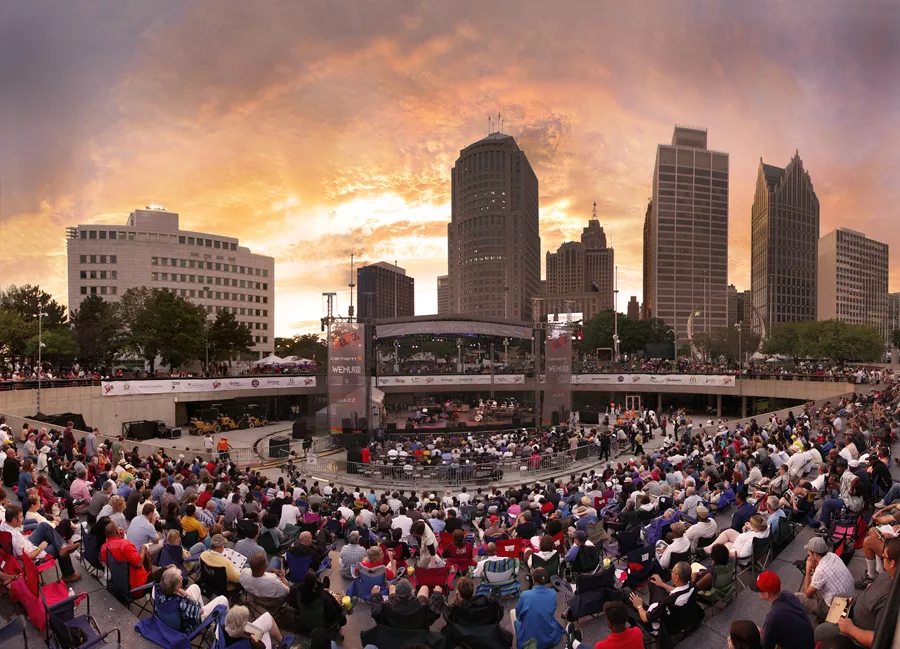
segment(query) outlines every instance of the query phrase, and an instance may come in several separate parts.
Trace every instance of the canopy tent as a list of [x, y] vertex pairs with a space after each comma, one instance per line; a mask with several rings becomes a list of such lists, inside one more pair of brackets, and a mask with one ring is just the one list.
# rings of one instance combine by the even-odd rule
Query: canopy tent
[[284, 363], [284, 359], [279, 357], [274, 354], [271, 354], [253, 363], [253, 366], [275, 365]]

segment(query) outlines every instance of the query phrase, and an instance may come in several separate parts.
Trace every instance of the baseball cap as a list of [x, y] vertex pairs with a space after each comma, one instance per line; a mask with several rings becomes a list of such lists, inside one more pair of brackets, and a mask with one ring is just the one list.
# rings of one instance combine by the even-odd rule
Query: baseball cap
[[581, 541], [585, 541], [587, 539], [587, 535], [586, 531], [582, 530], [577, 530], [574, 534], [574, 538]]
[[539, 569], [534, 572], [533, 577], [534, 583], [542, 585], [548, 584], [550, 580], [548, 571], [545, 569]]
[[818, 536], [810, 539], [804, 547], [807, 550], [820, 555], [825, 555], [828, 551], [827, 545], [824, 539]]
[[760, 592], [769, 593], [779, 592], [781, 589], [781, 581], [779, 577], [775, 572], [766, 570], [757, 577], [756, 586]]

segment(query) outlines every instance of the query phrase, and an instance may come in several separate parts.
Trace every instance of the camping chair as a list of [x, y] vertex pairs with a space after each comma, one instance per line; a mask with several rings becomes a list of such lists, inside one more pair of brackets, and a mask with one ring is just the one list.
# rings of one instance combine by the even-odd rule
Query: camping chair
[[197, 584], [205, 597], [212, 598], [218, 596], [225, 596], [231, 605], [234, 605], [240, 597], [243, 589], [239, 584], [230, 584], [227, 578], [227, 572], [225, 566], [212, 566], [200, 560], [199, 578]]
[[[13, 551], [12, 536], [10, 532], [0, 532], [0, 549], [10, 555], [15, 557], [21, 565], [23, 562], [23, 555], [16, 557]], [[43, 573], [48, 570], [56, 568], [57, 564], [56, 559], [48, 555], [40, 564], [35, 564], [42, 584], [44, 583]]]
[[[557, 534], [552, 537], [553, 541], [553, 548], [559, 553], [563, 555], [566, 551], [568, 549], [564, 530], [561, 529]], [[588, 534], [590, 540], [596, 544], [594, 540], [590, 538], [590, 531]]]
[[721, 603], [727, 605], [734, 598], [737, 593], [737, 570], [735, 561], [729, 561], [727, 564], [714, 566], [714, 570], [713, 583], [710, 589], [705, 591], [698, 591], [697, 595], [700, 600], [709, 604], [709, 609], [712, 615], [715, 615], [716, 604]]
[[[443, 556], [447, 564], [452, 567], [456, 568], [457, 574], [465, 574], [468, 570], [477, 564], [473, 558], [474, 550], [472, 543], [466, 543], [463, 548], [459, 548], [454, 544], [447, 547], [444, 551]], [[399, 561], [396, 567], [400, 567]]]
[[556, 576], [559, 577], [562, 566], [562, 558], [559, 552], [555, 552], [549, 559], [544, 559], [536, 553], [531, 555], [530, 559], [531, 563], [530, 569], [526, 563], [523, 563], [523, 570], [524, 572], [530, 588], [533, 582], [532, 574], [535, 569], [540, 568], [546, 569], [550, 577]]
[[17, 615], [2, 627], [0, 627], [0, 644], [7, 642], [16, 636], [20, 633], [22, 633], [23, 643], [27, 648], [27, 637], [25, 631], [25, 622], [23, 616]]
[[[287, 576], [288, 581], [295, 583], [299, 583], [303, 582], [312, 564], [312, 556], [297, 557], [289, 552], [285, 554], [285, 559], [288, 567]], [[315, 571], [317, 576], [321, 574], [331, 567], [330, 558], [326, 561], [323, 561], [319, 568]]]
[[142, 613], [152, 609], [153, 602], [151, 598], [153, 583], [142, 585], [132, 589], [130, 585], [130, 567], [127, 563], [115, 559], [111, 552], [107, 552], [107, 565], [108, 571], [107, 588], [118, 600], [129, 608], [133, 604], [139, 607], [137, 618]]
[[656, 559], [655, 550], [654, 546], [647, 546], [630, 551], [627, 555], [626, 559], [628, 574], [625, 583], [625, 585], [632, 589], [638, 589], [655, 573], [659, 571], [659, 565]]
[[713, 544], [717, 537], [717, 533], [712, 536], [706, 537], [702, 537], [698, 538], [697, 543], [697, 556], [701, 558], [701, 560], [708, 558], [708, 556], [703, 549]]
[[580, 575], [575, 582], [575, 588], [558, 577], [551, 577], [551, 584], [553, 588], [562, 594], [567, 605], [567, 609], [564, 614], [565, 619], [575, 622], [585, 617], [596, 617], [600, 615], [606, 602], [624, 600], [624, 592], [616, 586], [616, 570], [615, 566], [610, 567], [598, 573], [590, 575]]
[[453, 534], [445, 532], [440, 532], [439, 537], [439, 550], [442, 556], [444, 551], [448, 546], [452, 545], [454, 541]]
[[[183, 556], [183, 545], [178, 545], [165, 543], [153, 560], [153, 564], [161, 568], [166, 568], [174, 564], [181, 571], [184, 581], [197, 572], [200, 554], [192, 556], [185, 559]], [[189, 572], [184, 564], [193, 563], [193, 567]]]
[[58, 581], [48, 584], [42, 584], [37, 567], [27, 553], [22, 554], [22, 565], [23, 577], [9, 584], [13, 601], [17, 601], [23, 605], [30, 621], [38, 628], [43, 631], [47, 624], [46, 606], [55, 604], [68, 598], [68, 589], [64, 582]]
[[640, 528], [636, 528], [631, 530], [618, 532], [616, 536], [617, 541], [616, 558], [621, 560], [626, 558], [628, 554], [642, 545]]
[[572, 581], [580, 574], [589, 574], [595, 572], [601, 564], [602, 556], [602, 549], [596, 546], [585, 545], [581, 545], [573, 563], [565, 565], [565, 572], [569, 580]]
[[450, 571], [450, 566], [446, 565], [442, 568], [416, 568], [414, 574], [414, 579], [416, 587], [426, 586], [432, 589], [437, 586], [441, 587], [445, 592], [449, 591], [452, 587], [454, 576]]
[[[585, 529], [588, 539], [596, 546], [600, 549], [604, 548], [604, 543], [610, 539], [609, 535], [606, 531], [603, 522], [601, 521], [596, 523], [587, 525]], [[561, 532], [556, 535], [561, 537], [563, 533]], [[556, 537], [554, 537], [554, 545], [556, 545]], [[559, 551], [564, 551], [560, 548], [555, 548]]]
[[[752, 552], [751, 556], [745, 559], [739, 559], [736, 561], [738, 569], [737, 580], [745, 573], [749, 571], [753, 579], [752, 585], [755, 586], [755, 576], [764, 571], [771, 557], [771, 537], [752, 538]], [[742, 586], [744, 582], [740, 582]]]
[[521, 555], [522, 547], [524, 539], [518, 538], [508, 539], [495, 541], [497, 552], [497, 556], [507, 558], [513, 558], [517, 559]]
[[471, 523], [473, 514], [476, 512], [476, 506], [468, 505], [464, 505], [459, 507], [459, 515], [464, 523]]
[[89, 535], [86, 525], [79, 525], [79, 533], [81, 537], [81, 563], [91, 576], [93, 576], [102, 582], [106, 572], [106, 568], [100, 558], [100, 553], [101, 545], [95, 536]]
[[181, 632], [182, 622], [179, 603], [177, 598], [172, 598], [162, 604], [159, 600], [159, 595], [154, 591], [154, 612], [152, 616], [139, 621], [135, 626], [135, 630], [142, 636], [158, 645], [167, 649], [189, 649], [193, 646], [199, 649], [213, 646], [215, 639], [215, 635], [209, 633], [214, 624], [219, 624], [223, 622], [228, 608], [223, 605], [218, 606], [195, 628], [189, 633]]
[[189, 550], [196, 544], [200, 541], [199, 536], [199, 532], [195, 530], [190, 531], [182, 531], [182, 545]]
[[270, 531], [266, 531], [259, 536], [258, 543], [266, 552], [266, 554], [270, 557], [280, 556], [291, 544], [290, 542], [285, 542], [279, 545], [275, 541], [274, 537]]
[[[107, 637], [114, 632], [117, 638], [116, 643], [121, 647], [121, 633], [117, 627], [104, 632], [100, 631], [99, 627], [90, 612], [89, 598], [87, 593], [81, 593], [49, 606], [44, 602], [46, 614], [49, 620], [47, 642], [49, 649], [91, 649], [102, 646], [108, 646]], [[87, 601], [85, 614], [76, 616], [75, 611], [82, 599]], [[84, 641], [80, 643], [72, 636], [72, 629], [79, 629], [84, 635]]]
[[[388, 584], [386, 566], [378, 566], [374, 568], [369, 568], [356, 563], [351, 569], [351, 573], [354, 579], [348, 587], [346, 591], [346, 595], [352, 598], [357, 598], [366, 601], [370, 601], [372, 589], [376, 586], [380, 586], [383, 598], [388, 596]], [[394, 581], [398, 581], [402, 575], [399, 575]]]
[[521, 592], [521, 586], [517, 579], [518, 559], [505, 558], [500, 560], [490, 561], [485, 565], [482, 578], [476, 590], [476, 594], [487, 595], [495, 588], [499, 589], [501, 596], [518, 596]]
[[788, 546], [793, 541], [794, 537], [793, 527], [790, 523], [789, 518], [786, 516], [779, 518], [776, 523], [775, 530], [769, 534], [772, 535], [774, 532], [774, 537], [772, 541], [773, 556], [778, 554]]

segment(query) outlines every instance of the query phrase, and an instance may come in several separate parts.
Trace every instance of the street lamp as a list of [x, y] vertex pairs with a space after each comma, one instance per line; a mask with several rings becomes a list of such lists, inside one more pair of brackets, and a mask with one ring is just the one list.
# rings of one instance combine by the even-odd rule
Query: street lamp
[[42, 321], [43, 317], [47, 317], [48, 313], [42, 311], [43, 305], [39, 304], [38, 307], [38, 311], [33, 317], [37, 318], [39, 323], [39, 334], [38, 357], [38, 369], [37, 373], [38, 381], [37, 404], [37, 414], [41, 414], [41, 393], [42, 355], [42, 350], [44, 346], [42, 342]]
[[[205, 325], [205, 339], [206, 361], [205, 366], [207, 377], [209, 374], [209, 341], [208, 337], [209, 329], [209, 306], [207, 303], [207, 315]], [[210, 287], [207, 285], [203, 287], [205, 300], [209, 301]]]
[[666, 333], [672, 333], [673, 337], [673, 368], [677, 368], [677, 334], [674, 328], [670, 328]]
[[738, 355], [739, 365], [739, 371], [743, 366], [743, 358], [742, 335], [742, 323], [737, 323], [733, 326], [737, 329], [739, 337]]

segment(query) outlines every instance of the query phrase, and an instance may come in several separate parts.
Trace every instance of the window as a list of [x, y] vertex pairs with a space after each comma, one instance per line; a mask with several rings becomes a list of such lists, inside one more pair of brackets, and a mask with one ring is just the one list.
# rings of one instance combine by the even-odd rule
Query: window
[[85, 255], [80, 255], [80, 256], [79, 260], [81, 264], [85, 264], [87, 261], [87, 256]]
[[188, 264], [190, 268], [195, 268], [196, 266], [196, 264], [195, 260], [189, 260]]
[[100, 231], [99, 232], [99, 239], [104, 240], [106, 240], [107, 236], [107, 232], [102, 230]]
[[133, 232], [128, 232], [128, 240], [130, 241], [134, 241], [135, 239], [135, 233]]
[[190, 297], [196, 297], [196, 290], [194, 289], [190, 289], [189, 292]]
[[82, 239], [86, 239], [87, 237], [87, 231], [80, 231], [80, 238]]
[[151, 279], [155, 281], [158, 280], [158, 273], [154, 272], [155, 273], [151, 273]]
[[267, 296], [263, 296], [262, 298], [262, 302], [266, 304], [268, 303], [268, 298]]
[[100, 279], [107, 279], [107, 272], [105, 271], [100, 271], [99, 276]]
[[236, 245], [235, 243], [231, 243], [230, 246], [230, 250], [235, 251], [237, 246]]
[[93, 295], [97, 295], [97, 288], [99, 287], [93, 286], [91, 287], [90, 288], [90, 293]]
[[89, 258], [90, 263], [93, 264], [97, 263], [97, 256], [95, 255], [90, 255]]
[[87, 279], [87, 271], [80, 271], [80, 279]]
[[168, 281], [169, 274], [167, 273], [162, 273], [161, 276], [162, 281]]
[[221, 248], [221, 242], [217, 240], [215, 241], [214, 242], [214, 248], [219, 249]]
[[107, 288], [106, 286], [102, 286], [101, 289], [101, 293], [102, 295], [106, 295], [107, 293]]
[[109, 263], [112, 264], [116, 264], [117, 262], [117, 256], [115, 255], [111, 255], [109, 258]]
[[186, 240], [186, 237], [184, 236], [179, 236], [178, 239], [180, 244], [185, 244]]
[[181, 259], [179, 262], [180, 267], [185, 267], [187, 266], [187, 262], [185, 259]]
[[81, 286], [80, 289], [80, 294], [85, 295], [87, 294], [87, 287], [85, 286]]
[[261, 310], [257, 309], [255, 311], [255, 316], [259, 317], [260, 315], [260, 311]]
[[195, 244], [195, 240], [194, 237], [188, 237], [187, 240], [188, 245], [193, 245]]
[[262, 285], [262, 289], [264, 290], [268, 290], [268, 285], [267, 283], [263, 283]]
[[99, 263], [104, 264], [108, 263], [107, 262], [107, 256], [105, 255], [100, 255], [99, 259]]
[[263, 343], [267, 343], [268, 342], [268, 338], [267, 336], [263, 336]]
[[126, 240], [126, 232], [124, 231], [119, 231], [118, 234], [118, 240], [122, 241]]
[[112, 286], [111, 288], [110, 286], [110, 293], [113, 295], [117, 295], [117, 288], [116, 286]]
[[90, 271], [89, 278], [92, 279], [97, 279], [97, 271]]
[[97, 237], [97, 232], [95, 231], [89, 231], [88, 234], [88, 238], [91, 239], [96, 239]]
[[268, 316], [268, 312], [267, 310], [263, 310], [263, 317], [267, 317]]
[[111, 279], [116, 280], [117, 278], [117, 271], [113, 270], [115, 271], [110, 271], [111, 277]]
[[155, 266], [159, 264], [159, 260], [158, 257], [152, 257], [151, 260], [151, 265], [153, 265]]
[[215, 263], [215, 270], [220, 271], [221, 269], [221, 263]]
[[240, 308], [240, 315], [245, 315], [246, 308]]

